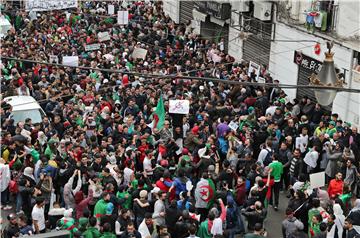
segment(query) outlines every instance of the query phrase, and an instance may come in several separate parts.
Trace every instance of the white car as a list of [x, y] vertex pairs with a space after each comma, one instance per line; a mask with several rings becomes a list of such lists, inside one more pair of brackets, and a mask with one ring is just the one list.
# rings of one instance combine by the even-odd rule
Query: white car
[[41, 123], [44, 116], [45, 118], [46, 114], [38, 103], [33, 97], [29, 96], [10, 96], [12, 97], [7, 97], [3, 100], [7, 103], [12, 106], [12, 111], [10, 117], [10, 118], [14, 119], [14, 124], [15, 124], [21, 121], [25, 123], [25, 119], [30, 118], [32, 121], [32, 123]]

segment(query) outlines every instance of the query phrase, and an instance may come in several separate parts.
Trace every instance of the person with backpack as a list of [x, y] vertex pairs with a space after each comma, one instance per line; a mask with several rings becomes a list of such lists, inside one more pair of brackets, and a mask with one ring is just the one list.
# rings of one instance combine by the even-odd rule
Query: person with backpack
[[272, 148], [272, 139], [270, 138], [268, 138], [265, 143], [265, 148], [262, 149], [259, 154], [257, 162], [261, 164], [264, 167], [269, 165], [272, 161], [272, 156], [274, 152]]

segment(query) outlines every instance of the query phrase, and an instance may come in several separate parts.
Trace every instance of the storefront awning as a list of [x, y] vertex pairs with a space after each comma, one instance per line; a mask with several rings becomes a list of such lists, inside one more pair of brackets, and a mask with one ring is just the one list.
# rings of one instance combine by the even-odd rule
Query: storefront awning
[[192, 12], [193, 14], [193, 18], [197, 20], [203, 21], [204, 23], [206, 20], [207, 14], [202, 13], [198, 11], [195, 9], [194, 8]]

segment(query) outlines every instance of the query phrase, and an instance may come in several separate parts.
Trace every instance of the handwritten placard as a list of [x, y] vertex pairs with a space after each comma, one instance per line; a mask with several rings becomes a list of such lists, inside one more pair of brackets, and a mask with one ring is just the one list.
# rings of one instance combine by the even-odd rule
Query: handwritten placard
[[260, 65], [259, 65], [254, 62], [250, 61], [249, 63], [248, 74], [249, 78], [253, 72], [254, 72], [256, 76], [256, 80], [258, 80], [260, 73]]
[[132, 57], [134, 59], [139, 59], [137, 58], [145, 59], [147, 54], [147, 50], [146, 50], [142, 48], [136, 48], [133, 50]]
[[239, 127], [238, 124], [232, 121], [231, 121], [228, 126], [230, 127], [230, 129], [234, 130], [232, 131], [237, 131], [238, 127]]
[[178, 114], [187, 114], [189, 113], [190, 105], [190, 101], [188, 100], [169, 100], [169, 113]]
[[100, 49], [100, 44], [92, 44], [90, 45], [86, 45], [85, 47], [85, 51], [92, 51]]
[[128, 11], [118, 11], [117, 22], [120, 25], [127, 25], [129, 21], [128, 20], [129, 16]]
[[109, 41], [110, 40], [110, 36], [108, 32], [99, 32], [98, 34], [98, 38], [99, 42]]

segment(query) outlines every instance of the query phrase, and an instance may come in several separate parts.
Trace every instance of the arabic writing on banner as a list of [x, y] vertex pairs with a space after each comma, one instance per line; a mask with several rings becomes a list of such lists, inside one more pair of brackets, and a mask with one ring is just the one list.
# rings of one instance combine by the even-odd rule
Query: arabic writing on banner
[[60, 9], [77, 8], [78, 6], [78, 1], [76, 0], [31, 0], [28, 0], [24, 1], [26, 11], [48, 11]]
[[169, 100], [169, 113], [180, 114], [189, 114], [190, 104], [189, 100]]
[[86, 45], [85, 47], [85, 51], [92, 51], [100, 49], [100, 44], [92, 44], [90, 45]]

